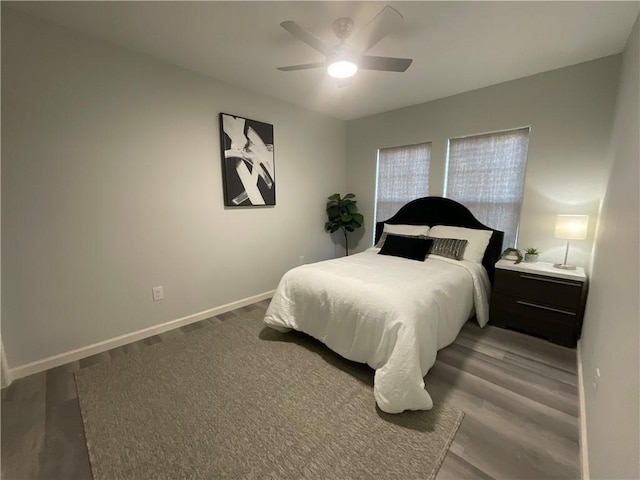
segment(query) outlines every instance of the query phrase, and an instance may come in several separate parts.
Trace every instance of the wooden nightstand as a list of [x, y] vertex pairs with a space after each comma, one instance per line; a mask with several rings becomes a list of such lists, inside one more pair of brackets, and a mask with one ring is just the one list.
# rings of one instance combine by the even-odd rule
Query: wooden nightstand
[[496, 264], [495, 277], [491, 299], [490, 316], [490, 324], [519, 331], [546, 339], [554, 343], [574, 348], [581, 331], [587, 288], [587, 278], [583, 269], [579, 267], [575, 270], [564, 270], [555, 268], [550, 263], [521, 263], [516, 265], [513, 261], [501, 260]]

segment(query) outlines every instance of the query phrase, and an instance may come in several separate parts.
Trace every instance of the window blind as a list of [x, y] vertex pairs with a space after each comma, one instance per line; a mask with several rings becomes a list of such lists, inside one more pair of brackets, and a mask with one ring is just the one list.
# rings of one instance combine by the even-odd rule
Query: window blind
[[477, 219], [488, 226], [505, 232], [503, 248], [516, 247], [517, 235], [524, 185], [529, 135], [529, 127], [510, 131], [451, 139], [449, 141], [445, 187], [445, 196], [461, 203], [468, 207]]
[[429, 195], [428, 194], [430, 157], [431, 153], [431, 142], [419, 144], [379, 149], [378, 154], [378, 162], [376, 196], [376, 222], [387, 220], [392, 216], [405, 204], [411, 200]]

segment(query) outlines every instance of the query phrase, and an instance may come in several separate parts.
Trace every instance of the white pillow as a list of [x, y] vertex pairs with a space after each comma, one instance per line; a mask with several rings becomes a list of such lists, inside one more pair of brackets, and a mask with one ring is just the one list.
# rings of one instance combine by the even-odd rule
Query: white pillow
[[420, 225], [408, 225], [400, 224], [396, 225], [392, 224], [388, 224], [384, 223], [383, 233], [378, 242], [375, 246], [381, 248], [384, 243], [387, 234], [399, 235], [408, 236], [425, 236], [429, 235], [430, 230], [430, 226]]
[[465, 260], [477, 263], [481, 263], [486, 249], [493, 232], [488, 230], [480, 230], [461, 227], [437, 225], [431, 228], [429, 236], [439, 238], [447, 238], [466, 239], [468, 243], [464, 251], [463, 260]]

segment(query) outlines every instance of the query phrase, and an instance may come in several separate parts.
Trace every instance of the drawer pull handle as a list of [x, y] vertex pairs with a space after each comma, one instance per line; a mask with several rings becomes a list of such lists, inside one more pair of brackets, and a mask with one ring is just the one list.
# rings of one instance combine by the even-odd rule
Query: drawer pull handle
[[583, 284], [569, 281], [554, 280], [552, 279], [538, 277], [529, 275], [521, 274], [520, 278], [532, 280], [552, 283], [566, 285], [579, 287]]
[[545, 306], [535, 304], [519, 300], [517, 300], [517, 303], [523, 305], [536, 308], [547, 310], [563, 314], [572, 316], [576, 316], [576, 312], [570, 312], [563, 310]]

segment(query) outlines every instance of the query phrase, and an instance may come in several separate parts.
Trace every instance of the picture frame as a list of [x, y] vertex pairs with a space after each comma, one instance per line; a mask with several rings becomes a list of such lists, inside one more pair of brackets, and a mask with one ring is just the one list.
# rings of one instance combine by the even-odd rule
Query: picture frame
[[276, 185], [275, 178], [274, 127], [270, 124], [226, 113], [220, 113], [220, 134], [224, 205], [230, 207], [274, 206], [276, 202], [275, 189]]

